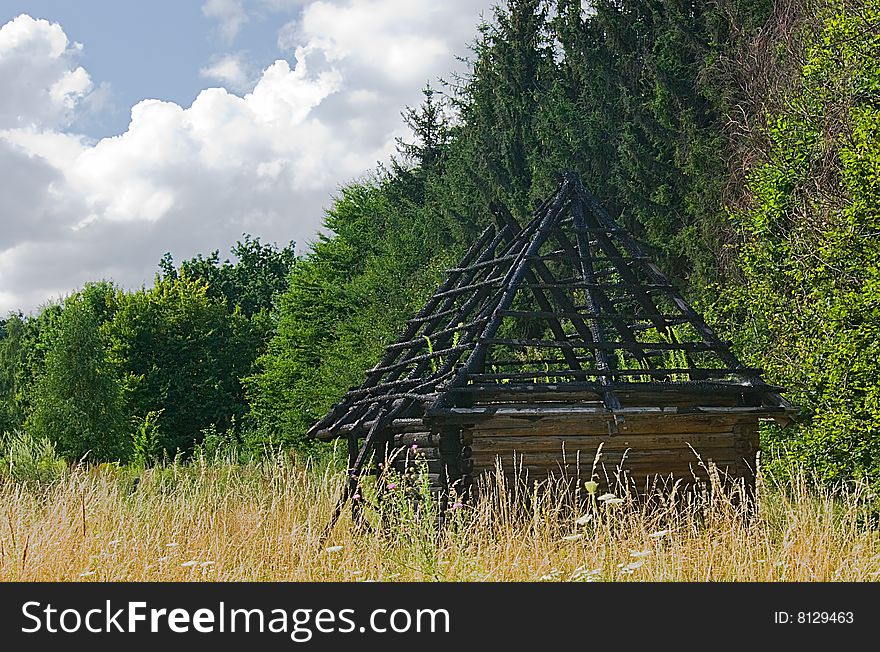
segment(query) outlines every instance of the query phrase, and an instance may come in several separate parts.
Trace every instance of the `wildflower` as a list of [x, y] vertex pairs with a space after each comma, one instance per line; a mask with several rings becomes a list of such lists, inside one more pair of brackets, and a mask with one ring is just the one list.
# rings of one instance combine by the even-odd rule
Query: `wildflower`
[[592, 520], [592, 514], [587, 513], [578, 518], [575, 523], [580, 526], [584, 526]]
[[455, 502], [451, 507], [450, 509], [453, 510], [458, 510], [463, 508], [463, 503], [459, 502]]
[[418, 450], [418, 445], [416, 444], [412, 444], [411, 449], [414, 453], [415, 452]]
[[393, 482], [392, 482], [388, 484], [388, 488], [389, 490], [393, 490], [397, 488], [397, 484]]
[[598, 488], [598, 483], [592, 480], [585, 482], [585, 487], [587, 491], [590, 495], [594, 495]]
[[571, 577], [571, 580], [576, 581], [585, 581], [592, 582], [601, 575], [601, 568], [589, 569], [583, 566], [575, 570]]
[[648, 534], [649, 538], [655, 539], [659, 539], [665, 536], [670, 533], [670, 529], [664, 529]]
[[644, 560], [639, 560], [625, 565], [621, 564], [618, 565], [621, 570], [622, 574], [630, 574], [639, 568], [644, 565]]

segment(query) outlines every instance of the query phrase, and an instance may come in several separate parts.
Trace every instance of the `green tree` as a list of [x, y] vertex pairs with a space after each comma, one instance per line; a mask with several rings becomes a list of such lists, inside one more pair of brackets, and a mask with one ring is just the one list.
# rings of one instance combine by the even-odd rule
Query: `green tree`
[[216, 250], [206, 257], [201, 254], [191, 259], [185, 260], [177, 268], [169, 252], [159, 262], [160, 277], [174, 279], [180, 274], [203, 281], [208, 287], [208, 296], [221, 299], [226, 301], [228, 310], [232, 312], [238, 307], [246, 317], [252, 317], [261, 311], [270, 312], [274, 305], [274, 299], [287, 286], [287, 278], [295, 262], [295, 246], [292, 241], [282, 249], [273, 244], [263, 244], [259, 239], [247, 235], [230, 250], [236, 262], [226, 259], [221, 263], [219, 254]]
[[230, 313], [224, 300], [210, 297], [207, 284], [182, 273], [175, 277], [158, 279], [152, 288], [121, 296], [119, 309], [113, 320], [106, 325], [110, 360], [123, 382], [129, 413], [135, 419], [146, 419], [150, 413], [162, 414], [157, 423], [161, 449], [173, 454], [178, 450], [188, 452], [200, 440], [201, 431], [211, 426], [226, 430], [247, 411], [239, 378], [248, 374], [261, 343], [260, 333], [238, 308]]
[[25, 418], [25, 390], [27, 386], [26, 368], [28, 348], [27, 322], [22, 315], [12, 315], [0, 323], [0, 434], [11, 432], [21, 427]]
[[101, 316], [95, 305], [95, 299], [105, 295], [107, 285], [94, 285], [67, 298], [57, 316], [51, 320], [40, 334], [39, 346], [45, 350], [44, 364], [37, 375], [30, 393], [30, 410], [25, 426], [35, 439], [45, 438], [55, 443], [59, 453], [71, 460], [87, 457], [94, 460], [126, 459], [129, 451], [122, 389], [106, 356], [105, 343], [100, 331]]
[[246, 379], [252, 422], [256, 424], [253, 443], [301, 443], [304, 431], [350, 386], [361, 383], [363, 371], [376, 362], [386, 342], [394, 337], [407, 316], [412, 313], [436, 281], [437, 268], [430, 263], [437, 250], [439, 237], [402, 194], [401, 187], [411, 188], [412, 179], [399, 177], [346, 186], [326, 216], [324, 227], [331, 234], [321, 235], [311, 250], [293, 269], [288, 290], [280, 296], [278, 329], [266, 352], [259, 360], [259, 372]]
[[404, 122], [411, 130], [415, 138], [414, 142], [407, 142], [400, 138], [397, 139], [398, 151], [407, 162], [422, 170], [432, 170], [441, 164], [450, 140], [450, 125], [442, 103], [436, 90], [429, 84], [423, 90], [424, 101], [418, 109], [408, 108], [401, 114]]

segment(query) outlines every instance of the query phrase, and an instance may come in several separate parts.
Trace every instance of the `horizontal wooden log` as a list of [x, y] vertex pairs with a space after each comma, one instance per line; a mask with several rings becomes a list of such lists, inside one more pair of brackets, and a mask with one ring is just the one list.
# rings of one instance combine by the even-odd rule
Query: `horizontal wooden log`
[[441, 456], [440, 451], [436, 448], [420, 448], [414, 449], [409, 446], [404, 448], [392, 449], [389, 454], [389, 458], [395, 463], [407, 463], [425, 461], [440, 460]]
[[[566, 382], [558, 383], [475, 384], [448, 389], [450, 399], [457, 404], [461, 401], [470, 401], [471, 404], [485, 402], [514, 402], [526, 399], [537, 400], [590, 400], [598, 396], [605, 387], [596, 382]], [[692, 395], [749, 394], [763, 395], [773, 391], [783, 391], [783, 388], [768, 385], [762, 386], [707, 380], [677, 382], [631, 382], [617, 381], [609, 386], [618, 394], [625, 397], [631, 392], [639, 396], [662, 395], [666, 394], [679, 395]], [[750, 369], [737, 369], [741, 373]], [[641, 405], [652, 405], [649, 401]]]
[[591, 312], [587, 311], [573, 312], [560, 311], [556, 312], [540, 311], [505, 310], [499, 312], [504, 316], [516, 318], [531, 318], [540, 319], [563, 318], [597, 319], [606, 321], [611, 320], [622, 320], [631, 322], [661, 320], [671, 324], [687, 323], [690, 318], [679, 315], [666, 315], [654, 313], [627, 313], [605, 312]]
[[[384, 428], [384, 432], [391, 436], [400, 433], [405, 433], [426, 432], [427, 428], [422, 419], [418, 418], [406, 418], [404, 419], [397, 419]], [[331, 439], [348, 434], [353, 428], [353, 424], [346, 424], [332, 434], [325, 430], [320, 431], [316, 434], [316, 438], [323, 439], [327, 438]], [[371, 420], [364, 423], [359, 426], [362, 432], [367, 432], [371, 429], [375, 422]]]
[[681, 433], [661, 435], [656, 434], [652, 435], [586, 436], [521, 436], [517, 437], [503, 436], [478, 436], [471, 447], [473, 452], [488, 451], [498, 452], [519, 451], [547, 451], [572, 454], [580, 450], [582, 454], [594, 454], [601, 444], [603, 452], [628, 449], [645, 450], [671, 448], [686, 448], [689, 443], [696, 449], [704, 448], [733, 447], [739, 442], [748, 443], [745, 439], [739, 438], [732, 432], [716, 432], [712, 433]]
[[402, 358], [395, 362], [379, 367], [374, 368], [368, 371], [369, 374], [382, 374], [394, 370], [402, 368], [411, 364], [440, 357], [448, 354], [465, 351], [470, 345], [459, 345], [435, 351], [426, 354], [410, 357]]
[[490, 267], [493, 267], [505, 263], [509, 263], [519, 258], [518, 254], [511, 254], [499, 257], [465, 267], [458, 267], [445, 270], [448, 274], [457, 273], [462, 273], [476, 271]]
[[677, 343], [661, 342], [638, 342], [620, 341], [590, 342], [573, 338], [565, 340], [521, 339], [483, 338], [480, 341], [486, 344], [516, 348], [572, 348], [608, 351], [629, 351], [638, 353], [649, 350], [664, 351], [679, 351], [702, 352], [725, 351], [729, 349], [730, 342], [681, 342]]
[[[561, 368], [556, 369], [525, 371], [518, 372], [480, 373], [472, 374], [471, 378], [477, 383], [496, 380], [527, 380], [531, 378], [576, 376], [595, 377], [601, 376], [614, 377], [634, 377], [641, 376], [657, 378], [662, 378], [677, 375], [688, 375], [694, 380], [703, 380], [733, 375], [748, 376], [759, 374], [763, 371], [756, 368], [673, 368], [604, 370], [587, 368], [574, 370]], [[729, 385], [732, 391], [741, 392], [743, 386]], [[505, 364], [501, 362], [487, 361], [486, 366]], [[527, 364], [527, 361], [511, 361], [514, 365]], [[563, 363], [565, 360], [554, 360], [548, 362]]]
[[436, 432], [404, 432], [406, 433], [397, 434], [392, 437], [391, 442], [392, 446], [396, 448], [401, 447], [409, 447], [415, 445], [419, 447], [437, 447], [440, 443], [440, 434]]
[[443, 408], [431, 410], [425, 417], [425, 421], [433, 427], [442, 424], [449, 426], [456, 423], [465, 424], [476, 424], [490, 420], [494, 423], [504, 420], [515, 422], [519, 419], [528, 420], [580, 418], [604, 421], [612, 420], [615, 415], [620, 419], [649, 416], [658, 418], [671, 415], [751, 415], [768, 417], [787, 414], [786, 408], [780, 407], [756, 406], [742, 407], [721, 407], [707, 406], [679, 407], [675, 406], [659, 407], [623, 407], [612, 412], [606, 409], [590, 406], [575, 405], [568, 408], [547, 409], [540, 406], [525, 407], [515, 406], [484, 406]]
[[439, 292], [432, 297], [436, 299], [455, 296], [492, 286], [497, 286], [505, 280], [504, 277], [497, 277], [464, 286], [457, 287], [443, 292]]
[[[565, 288], [578, 289], [621, 290], [627, 290], [632, 289], [630, 285], [623, 283], [590, 283], [577, 280], [566, 282], [560, 280], [555, 283], [524, 283], [523, 286], [536, 289], [547, 290], [553, 290]], [[644, 284], [639, 287], [646, 292], [670, 290], [673, 286], [666, 284]]]
[[[750, 478], [754, 476], [744, 463], [737, 460], [713, 460], [711, 467], [707, 461], [703, 464], [684, 462], [669, 463], [662, 465], [623, 465], [609, 464], [599, 465], [593, 470], [593, 466], [531, 463], [527, 461], [516, 464], [501, 464], [501, 472], [508, 477], [520, 477], [526, 474], [533, 475], [537, 473], [562, 477], [578, 478], [584, 481], [591, 479], [599, 480], [624, 475], [647, 477], [675, 475], [681, 477], [708, 476], [707, 468], [716, 468], [721, 476]], [[475, 479], [483, 475], [499, 472], [496, 464], [486, 465], [475, 464], [472, 474]]]
[[[646, 495], [668, 494], [674, 487], [679, 496], [699, 484], [704, 486], [709, 484], [708, 475], [700, 470], [696, 473], [672, 474], [668, 476], [629, 474], [619, 477], [609, 474], [608, 478], [598, 478], [599, 493], [610, 491], [637, 500]], [[548, 482], [555, 486], [562, 484], [568, 484], [571, 491], [576, 483], [580, 484], [584, 479], [562, 476], [558, 473], [539, 471], [521, 476], [503, 476], [507, 493], [525, 495], [531, 491], [535, 482]], [[483, 491], [493, 491], [498, 482], [496, 475], [485, 474], [477, 477], [472, 490], [478, 495]], [[738, 476], [722, 476], [722, 481], [738, 481]], [[755, 479], [743, 476], [747, 484], [751, 485]], [[583, 500], [586, 494], [580, 486], [580, 495]]]
[[[499, 468], [495, 466], [474, 468], [472, 476], [473, 482], [480, 483], [500, 474], [509, 480], [530, 478], [534, 479], [551, 476], [561, 479], [577, 479], [579, 483], [592, 479], [606, 486], [605, 481], [620, 477], [641, 478], [664, 478], [672, 476], [679, 478], [710, 477], [707, 468], [697, 465], [682, 465], [676, 468], [662, 469], [636, 469], [620, 468], [608, 465], [599, 467], [592, 473], [592, 467], [581, 467], [579, 471], [575, 467], [563, 468], [557, 466], [533, 465], [503, 465]], [[720, 475], [730, 477], [749, 477], [734, 467], [726, 465], [716, 466]], [[583, 492], [583, 485], [578, 487]]]
[[422, 337], [418, 337], [414, 339], [390, 345], [385, 349], [389, 351], [399, 350], [407, 348], [412, 349], [425, 349], [429, 347], [429, 339], [432, 343], [438, 341], [443, 338], [458, 332], [466, 330], [470, 330], [487, 323], [489, 317], [484, 317], [465, 324], [460, 324], [441, 330], [432, 332]]
[[739, 425], [757, 429], [757, 418], [750, 415], [680, 415], [671, 413], [655, 418], [631, 417], [618, 421], [616, 434], [609, 433], [609, 426], [614, 424], [613, 418], [578, 418], [572, 415], [538, 418], [514, 417], [498, 417], [486, 421], [465, 430], [478, 437], [503, 436], [543, 436], [554, 435], [577, 436], [597, 435], [601, 436], [672, 434], [727, 432]]
[[447, 317], [461, 313], [461, 308], [456, 306], [456, 307], [447, 309], [423, 316], [414, 318], [407, 321], [407, 325], [417, 325], [435, 321], [442, 318]]

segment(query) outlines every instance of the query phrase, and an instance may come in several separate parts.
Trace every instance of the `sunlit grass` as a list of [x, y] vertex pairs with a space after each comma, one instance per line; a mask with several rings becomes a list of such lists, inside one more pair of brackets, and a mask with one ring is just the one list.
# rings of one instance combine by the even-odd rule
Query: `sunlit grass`
[[28, 485], [6, 478], [0, 486], [0, 580], [124, 581], [139, 580], [292, 580], [313, 581], [484, 580], [515, 581], [549, 580], [778, 581], [877, 580], [880, 573], [880, 537], [872, 525], [870, 507], [877, 499], [858, 486], [843, 493], [814, 487], [801, 476], [784, 486], [759, 486], [757, 509], [737, 488], [657, 496], [638, 502], [626, 495], [599, 495], [593, 485], [581, 489], [582, 505], [576, 509], [556, 485], [544, 484], [519, 487], [529, 507], [518, 508], [501, 476], [489, 479], [477, 504], [452, 510], [440, 535], [424, 509], [417, 516], [400, 486], [385, 503], [394, 525], [386, 530], [358, 531], [344, 517], [327, 541], [320, 540], [344, 476], [332, 466], [319, 468], [282, 456], [265, 464], [244, 466], [220, 463], [173, 464], [143, 471], [136, 486], [126, 472], [112, 467], [73, 469], [52, 485]]

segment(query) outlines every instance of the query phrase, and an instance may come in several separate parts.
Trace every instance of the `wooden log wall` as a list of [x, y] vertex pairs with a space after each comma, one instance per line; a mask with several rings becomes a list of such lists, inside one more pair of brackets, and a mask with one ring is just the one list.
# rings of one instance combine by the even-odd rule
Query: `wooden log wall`
[[[710, 459], [723, 474], [753, 483], [758, 444], [758, 419], [753, 415], [722, 415], [681, 414], [656, 417], [630, 418], [617, 425], [617, 434], [610, 434], [608, 420], [583, 418], [503, 419], [489, 420], [462, 431], [462, 441], [472, 449], [473, 476], [495, 473], [499, 464], [508, 480], [542, 480], [551, 476], [582, 481], [593, 479], [606, 489], [613, 489], [619, 478], [625, 479], [630, 488], [642, 491], [656, 479], [691, 482], [697, 478], [708, 479], [707, 469]], [[601, 454], [593, 472], [596, 455], [601, 443]]]
[[[640, 492], [657, 485], [670, 487], [676, 481], [691, 483], [697, 479], [707, 481], [710, 460], [722, 475], [753, 483], [758, 447], [758, 418], [753, 414], [709, 414], [687, 413], [631, 416], [615, 423], [608, 415], [594, 416], [574, 414], [539, 417], [498, 416], [464, 428], [450, 427], [435, 431], [415, 420], [397, 421], [388, 433], [388, 449], [394, 470], [401, 474], [427, 472], [431, 489], [444, 506], [449, 495], [468, 497], [475, 483], [501, 469], [508, 483], [541, 481], [550, 477], [583, 483], [591, 479], [598, 482], [602, 491], [617, 491], [622, 480], [631, 489]], [[593, 464], [601, 444], [599, 460]]]

